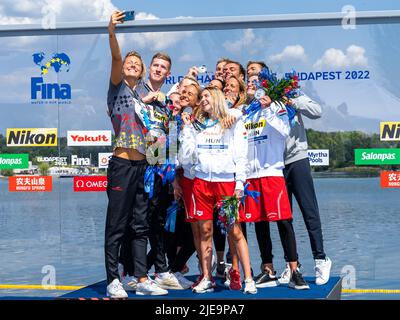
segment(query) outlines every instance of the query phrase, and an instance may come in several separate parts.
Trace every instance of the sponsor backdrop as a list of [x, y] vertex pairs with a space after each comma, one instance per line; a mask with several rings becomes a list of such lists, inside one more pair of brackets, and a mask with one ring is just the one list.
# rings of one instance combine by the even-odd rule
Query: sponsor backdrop
[[14, 192], [52, 192], [52, 176], [13, 176], [9, 178], [9, 191]]
[[29, 155], [27, 154], [0, 154], [0, 169], [25, 169], [29, 167]]
[[[0, 76], [0, 181], [1, 190], [0, 207], [0, 235], [10, 234], [21, 241], [13, 244], [18, 252], [31, 252], [35, 256], [42, 243], [59, 243], [58, 249], [51, 248], [43, 261], [51, 261], [58, 253], [50, 250], [61, 250], [61, 265], [67, 265], [76, 256], [79, 261], [87, 257], [88, 278], [92, 270], [101, 266], [92, 282], [103, 279], [102, 248], [92, 253], [93, 246], [101, 247], [106, 204], [107, 169], [112, 150], [113, 129], [107, 111], [107, 94], [109, 82], [110, 60], [107, 36], [101, 35], [29, 37], [23, 39], [14, 37], [0, 38], [0, 65], [2, 69]], [[315, 180], [327, 239], [339, 239], [337, 232], [348, 222], [344, 220], [329, 233], [332, 221], [349, 215], [348, 208], [355, 211], [359, 206], [352, 204], [359, 197], [358, 188], [362, 182], [362, 194], [379, 194], [385, 201], [381, 205], [396, 203], [399, 185], [400, 151], [399, 65], [397, 61], [400, 51], [393, 43], [397, 43], [400, 25], [385, 25], [367, 26], [361, 25], [352, 31], [339, 27], [320, 27], [213, 31], [133, 34], [118, 34], [123, 54], [131, 50], [139, 51], [148, 66], [155, 51], [167, 51], [173, 59], [172, 72], [164, 87], [165, 93], [183, 77], [191, 66], [206, 66], [197, 78], [202, 86], [207, 85], [214, 76], [215, 63], [221, 57], [229, 57], [246, 65], [248, 60], [263, 60], [280, 76], [295, 69], [298, 73], [302, 90], [321, 104], [323, 116], [317, 120], [303, 116], [309, 142], [309, 160], [316, 177], [331, 177]], [[27, 232], [19, 232], [20, 222], [29, 219], [29, 229], [36, 238], [25, 241]], [[21, 268], [7, 271], [11, 282], [14, 274], [28, 274], [34, 271]], [[338, 250], [335, 268], [348, 263], [347, 259], [336, 263], [348, 253]], [[374, 264], [362, 255], [360, 259], [360, 269]], [[76, 252], [76, 244], [91, 244], [85, 252]], [[300, 256], [312, 257], [308, 247], [301, 246]], [[84, 284], [81, 278], [73, 281], [64, 276], [64, 283]], [[374, 203], [365, 202], [360, 205], [365, 211], [373, 207]], [[25, 243], [36, 243], [35, 249], [25, 250]], [[67, 243], [73, 243], [75, 247], [67, 252]], [[15, 220], [18, 225], [14, 230], [9, 224]], [[354, 251], [347, 256], [354, 264]], [[10, 265], [15, 265], [19, 260], [12, 264], [13, 255], [9, 255]], [[361, 235], [360, 242], [370, 244]], [[43, 265], [34, 265], [39, 273]], [[308, 243], [306, 234], [301, 243]], [[333, 212], [329, 219], [324, 215]], [[6, 238], [6, 246], [12, 245]], [[327, 241], [328, 247], [335, 241]], [[97, 211], [91, 216], [94, 206]], [[392, 219], [394, 212], [385, 221]], [[338, 191], [339, 197], [331, 193]]]
[[329, 150], [313, 150], [309, 149], [308, 151], [308, 155], [309, 161], [311, 166], [329, 166]]

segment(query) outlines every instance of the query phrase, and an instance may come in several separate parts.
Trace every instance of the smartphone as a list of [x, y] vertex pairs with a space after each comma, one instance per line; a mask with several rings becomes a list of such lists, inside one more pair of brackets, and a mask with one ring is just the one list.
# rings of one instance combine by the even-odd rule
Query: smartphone
[[135, 11], [124, 11], [125, 17], [124, 16], [123, 21], [130, 21], [135, 19]]
[[197, 68], [200, 74], [208, 72], [207, 71], [207, 69], [205, 65], [204, 65], [197, 67]]

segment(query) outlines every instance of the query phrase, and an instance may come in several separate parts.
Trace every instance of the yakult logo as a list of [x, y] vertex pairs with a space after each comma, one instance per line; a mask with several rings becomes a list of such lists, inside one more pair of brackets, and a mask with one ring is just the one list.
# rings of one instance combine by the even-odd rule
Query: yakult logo
[[111, 137], [111, 130], [102, 130], [98, 131], [67, 131], [67, 145], [70, 146], [111, 146], [112, 142]]
[[80, 177], [74, 177], [74, 192], [99, 192], [106, 191], [107, 187], [107, 177], [105, 176], [84, 176]]

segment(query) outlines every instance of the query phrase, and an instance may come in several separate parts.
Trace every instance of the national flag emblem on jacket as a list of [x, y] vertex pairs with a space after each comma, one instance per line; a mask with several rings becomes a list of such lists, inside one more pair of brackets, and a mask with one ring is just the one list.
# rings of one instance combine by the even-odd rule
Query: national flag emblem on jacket
[[287, 111], [285, 107], [281, 106], [277, 113], [278, 116], [282, 116], [287, 115]]

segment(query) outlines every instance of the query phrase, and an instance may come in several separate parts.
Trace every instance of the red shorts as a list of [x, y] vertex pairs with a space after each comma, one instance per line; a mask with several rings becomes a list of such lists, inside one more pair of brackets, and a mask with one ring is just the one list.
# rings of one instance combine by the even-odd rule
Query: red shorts
[[249, 184], [248, 190], [260, 191], [260, 195], [257, 199], [258, 203], [250, 196], [246, 196], [243, 217], [241, 215], [241, 221], [249, 222], [268, 221], [276, 221], [290, 219], [292, 218], [292, 214], [284, 177], [271, 176], [267, 177], [249, 179], [245, 182]]
[[185, 210], [185, 221], [188, 222], [193, 222], [197, 221], [194, 217], [194, 207], [193, 186], [193, 180], [187, 178], [182, 175], [179, 181], [183, 194], [183, 199]]
[[214, 205], [225, 196], [230, 196], [234, 195], [235, 187], [236, 183], [234, 181], [230, 182], [212, 182], [206, 181], [198, 178], [194, 178], [193, 192], [195, 203], [195, 219], [200, 220], [213, 220]]

